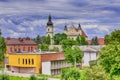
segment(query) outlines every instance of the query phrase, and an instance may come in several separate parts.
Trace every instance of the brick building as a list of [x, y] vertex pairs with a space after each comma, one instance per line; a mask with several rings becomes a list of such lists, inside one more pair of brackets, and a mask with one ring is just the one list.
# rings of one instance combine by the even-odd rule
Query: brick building
[[28, 37], [24, 38], [13, 38], [7, 37], [6, 40], [7, 45], [7, 49], [6, 53], [15, 53], [28, 52], [33, 52], [33, 51], [38, 49], [38, 44], [33, 41], [33, 40]]

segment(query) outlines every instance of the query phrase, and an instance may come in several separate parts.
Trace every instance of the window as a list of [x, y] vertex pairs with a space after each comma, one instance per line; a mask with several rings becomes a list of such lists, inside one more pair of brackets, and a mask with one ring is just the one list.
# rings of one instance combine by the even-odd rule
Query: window
[[29, 60], [29, 65], [30, 63], [30, 58]]
[[28, 52], [30, 52], [30, 47], [28, 47]]
[[33, 51], [33, 47], [31, 47], [31, 51]]
[[10, 47], [10, 54], [12, 51], [12, 47]]
[[25, 51], [25, 47], [23, 47], [23, 51]]
[[17, 48], [14, 48], [14, 51], [17, 52]]
[[34, 63], [34, 59], [32, 59], [32, 66]]
[[24, 63], [24, 58], [23, 60], [23, 65]]
[[20, 64], [20, 58], [18, 58], [18, 64]]
[[49, 27], [48, 30], [49, 32]]
[[19, 54], [21, 51], [21, 49], [19, 47], [18, 50]]
[[27, 58], [26, 60], [26, 65], [27, 63]]

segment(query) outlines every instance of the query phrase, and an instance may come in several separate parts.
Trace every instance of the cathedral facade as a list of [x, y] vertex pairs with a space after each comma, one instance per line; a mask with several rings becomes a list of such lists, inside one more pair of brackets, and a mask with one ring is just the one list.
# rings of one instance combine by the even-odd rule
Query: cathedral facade
[[68, 30], [67, 26], [64, 27], [64, 32], [68, 37], [69, 38], [76, 40], [77, 37], [80, 36], [84, 36], [87, 40], [87, 35], [86, 34], [81, 27], [80, 23], [78, 26], [78, 28], [77, 28], [73, 25], [72, 24]]

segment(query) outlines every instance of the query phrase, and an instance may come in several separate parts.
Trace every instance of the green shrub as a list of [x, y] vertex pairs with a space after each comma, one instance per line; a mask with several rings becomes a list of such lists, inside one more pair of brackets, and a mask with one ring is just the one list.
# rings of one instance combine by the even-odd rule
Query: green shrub
[[98, 65], [97, 64], [97, 60], [91, 60], [90, 62], [89, 60], [89, 65], [92, 66]]
[[67, 79], [72, 80], [79, 80], [80, 78], [80, 70], [76, 68], [72, 67], [73, 68], [68, 68], [62, 69], [62, 71], [61, 80], [69, 80]]
[[0, 80], [10, 80], [8, 75], [5, 74], [1, 74], [3, 75], [0, 75]]
[[50, 49], [50, 51], [59, 51], [59, 48], [57, 47], [52, 48], [54, 49]]
[[35, 75], [31, 75], [29, 80], [37, 80], [37, 77]]

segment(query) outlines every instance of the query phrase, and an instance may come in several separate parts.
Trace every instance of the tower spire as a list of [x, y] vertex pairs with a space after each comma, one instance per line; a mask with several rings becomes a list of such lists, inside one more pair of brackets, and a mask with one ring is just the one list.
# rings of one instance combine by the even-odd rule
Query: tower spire
[[78, 29], [78, 30], [82, 30], [80, 23], [79, 22]]
[[68, 30], [66, 25], [65, 24], [64, 31], [67, 31]]
[[49, 14], [47, 25], [50, 26], [48, 25], [53, 25], [51, 15]]

